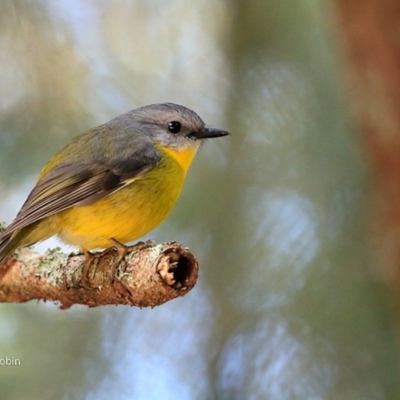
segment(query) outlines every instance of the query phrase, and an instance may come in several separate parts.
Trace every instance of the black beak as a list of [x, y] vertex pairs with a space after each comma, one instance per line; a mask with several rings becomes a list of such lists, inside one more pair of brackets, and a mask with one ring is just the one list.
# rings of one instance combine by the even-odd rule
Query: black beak
[[204, 139], [221, 137], [225, 136], [230, 135], [230, 133], [226, 131], [214, 128], [205, 128], [200, 131], [194, 132], [190, 135], [195, 138], [198, 139]]

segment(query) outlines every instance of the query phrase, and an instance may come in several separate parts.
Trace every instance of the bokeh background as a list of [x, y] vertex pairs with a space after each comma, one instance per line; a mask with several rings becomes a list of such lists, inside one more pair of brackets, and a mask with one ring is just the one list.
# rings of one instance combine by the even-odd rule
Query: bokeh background
[[[185, 399], [315, 399], [400, 399], [397, 299], [390, 284], [391, 268], [376, 268], [370, 216], [371, 182], [370, 161], [350, 115], [345, 87], [342, 36], [334, 6], [326, 1], [262, 0], [141, 1], [125, 0], [16, 0], [0, 2], [0, 219], [10, 223], [32, 187], [41, 168], [51, 155], [73, 136], [138, 106], [167, 101], [182, 104], [197, 111], [208, 124], [230, 130], [233, 136], [206, 143], [192, 166], [181, 200], [165, 223], [146, 237], [162, 241], [176, 240], [189, 247], [200, 260], [200, 280], [190, 294], [154, 309], [111, 307], [91, 309], [75, 306], [65, 312], [50, 303], [0, 304], [0, 358], [20, 358], [21, 366], [0, 366], [0, 399]], [[52, 239], [36, 247], [41, 251], [60, 244]]]

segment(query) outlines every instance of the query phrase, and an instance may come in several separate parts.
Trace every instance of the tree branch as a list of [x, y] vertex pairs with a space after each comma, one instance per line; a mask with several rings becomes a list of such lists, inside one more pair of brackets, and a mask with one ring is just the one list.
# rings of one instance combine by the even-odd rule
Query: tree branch
[[82, 287], [80, 280], [85, 262], [85, 256], [73, 254], [67, 255], [57, 249], [48, 251], [44, 255], [40, 255], [28, 248], [18, 250], [12, 257], [7, 259], [0, 267], [4, 274], [0, 284], [0, 302], [25, 302], [33, 299], [55, 301], [60, 303], [60, 308], [65, 309], [75, 304], [82, 304], [91, 307], [112, 304], [122, 304], [143, 307], [160, 305], [172, 299], [184, 295], [193, 288], [197, 280], [198, 272], [198, 263], [194, 255], [181, 245], [174, 242], [168, 243], [152, 244], [140, 250], [129, 253], [121, 262], [117, 270], [117, 278], [111, 285], [108, 273], [112, 261], [117, 255], [115, 250], [97, 255], [89, 274], [90, 284], [95, 288], [87, 289]]

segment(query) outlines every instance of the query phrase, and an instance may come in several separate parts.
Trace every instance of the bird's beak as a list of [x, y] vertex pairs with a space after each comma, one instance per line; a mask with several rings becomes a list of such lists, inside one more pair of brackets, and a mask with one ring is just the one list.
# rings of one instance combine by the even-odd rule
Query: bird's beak
[[230, 135], [230, 133], [226, 131], [214, 128], [211, 128], [207, 127], [197, 132], [193, 135], [197, 138], [195, 139], [200, 139], [215, 138]]

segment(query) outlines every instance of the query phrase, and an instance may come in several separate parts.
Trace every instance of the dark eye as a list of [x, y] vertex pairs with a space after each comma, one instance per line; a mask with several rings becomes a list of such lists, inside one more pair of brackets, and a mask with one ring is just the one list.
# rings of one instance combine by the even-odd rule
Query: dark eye
[[181, 128], [181, 123], [177, 121], [173, 121], [168, 123], [168, 129], [170, 132], [175, 134], [180, 132]]

